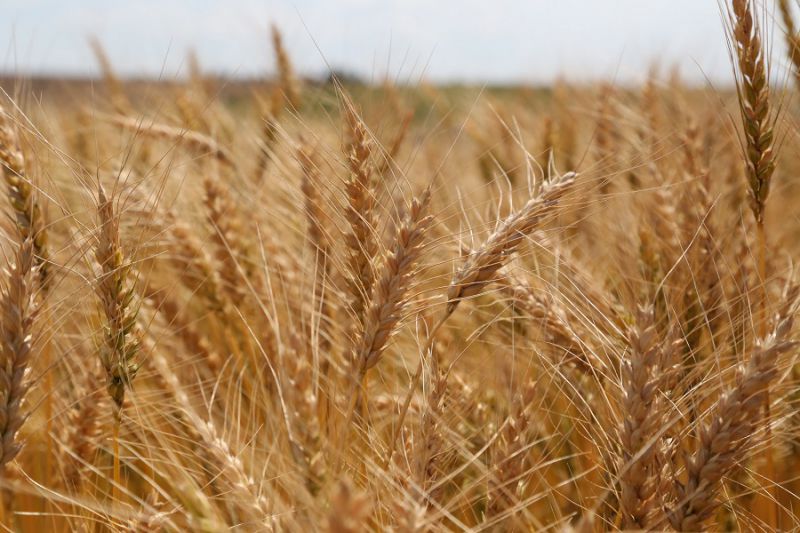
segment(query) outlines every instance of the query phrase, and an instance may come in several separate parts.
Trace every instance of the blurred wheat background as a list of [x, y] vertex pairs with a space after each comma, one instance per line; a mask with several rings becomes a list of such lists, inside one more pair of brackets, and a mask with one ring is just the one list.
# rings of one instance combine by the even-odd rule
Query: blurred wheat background
[[121, 76], [100, 38], [88, 42], [99, 76], [10, 72], [0, 80], [0, 168], [5, 196], [0, 231], [0, 524], [5, 531], [426, 531], [800, 530], [800, 350], [793, 321], [800, 297], [797, 272], [800, 146], [796, 92], [800, 86], [800, 8], [791, 1], [724, 0], [710, 9], [726, 65], [690, 75], [664, 66], [589, 79], [563, 77], [540, 83], [450, 83], [426, 79], [425, 68], [402, 76], [337, 68], [313, 77], [298, 67], [277, 24], [260, 36], [273, 50], [271, 74], [233, 76], [206, 68], [197, 53], [181, 59], [186, 76]]

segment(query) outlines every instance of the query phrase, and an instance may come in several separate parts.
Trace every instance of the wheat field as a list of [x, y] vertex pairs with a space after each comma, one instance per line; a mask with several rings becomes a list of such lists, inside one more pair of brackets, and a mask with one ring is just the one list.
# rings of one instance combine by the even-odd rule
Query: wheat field
[[[304, 79], [296, 73], [276, 27], [271, 37], [279, 72], [271, 79], [235, 83], [208, 75], [194, 57], [185, 82], [135, 82], [118, 78], [98, 41], [92, 44], [104, 78], [91, 83], [19, 80], [4, 83], [0, 113], [0, 172], [4, 187], [0, 280], [0, 522], [4, 531], [323, 531], [336, 532], [702, 530], [800, 530], [800, 333], [792, 324], [800, 299], [797, 272], [800, 188], [800, 112], [793, 96], [800, 86], [800, 38], [787, 0], [780, 0], [774, 13], [749, 0], [733, 0], [721, 6], [736, 87], [690, 86], [677, 75], [655, 69], [642, 86], [556, 83], [551, 87], [465, 87]], [[788, 55], [772, 57], [773, 39], [784, 39]]]

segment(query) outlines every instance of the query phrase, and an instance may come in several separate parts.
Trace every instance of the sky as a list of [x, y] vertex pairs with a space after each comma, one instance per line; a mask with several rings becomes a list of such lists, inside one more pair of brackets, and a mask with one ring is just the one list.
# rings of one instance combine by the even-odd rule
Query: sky
[[[204, 70], [236, 76], [257, 76], [274, 71], [269, 38], [270, 23], [278, 24], [295, 67], [304, 75], [324, 75], [328, 67], [356, 74], [368, 80], [381, 80], [386, 74], [400, 81], [499, 82], [548, 83], [559, 77], [577, 81], [611, 79], [622, 83], [640, 81], [654, 64], [665, 73], [677, 67], [685, 80], [694, 83], [730, 81], [731, 72], [718, 0], [53, 0], [0, 0], [0, 70], [10, 73], [96, 74], [97, 67], [87, 43], [89, 36], [99, 37], [119, 74], [174, 78], [186, 73], [186, 52], [195, 50]], [[775, 32], [776, 51], [782, 43], [779, 32]]]

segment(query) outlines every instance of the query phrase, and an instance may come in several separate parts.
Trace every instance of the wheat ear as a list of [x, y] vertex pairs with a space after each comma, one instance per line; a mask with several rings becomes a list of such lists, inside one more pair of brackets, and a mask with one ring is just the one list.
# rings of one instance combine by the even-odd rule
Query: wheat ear
[[134, 303], [135, 291], [129, 279], [130, 265], [126, 260], [120, 243], [119, 218], [115, 210], [112, 199], [107, 198], [102, 186], [99, 192], [98, 214], [100, 225], [95, 252], [95, 256], [100, 269], [96, 282], [96, 291], [105, 320], [103, 327], [103, 339], [98, 353], [107, 378], [107, 390], [116, 407], [115, 414], [118, 418], [124, 402], [125, 392], [139, 369], [136, 360], [140, 345], [139, 333], [136, 326], [138, 309]]
[[503, 428], [492, 458], [493, 470], [489, 479], [488, 500], [485, 521], [497, 520], [500, 515], [513, 508], [520, 499], [516, 489], [523, 484], [527, 470], [530, 466], [530, 459], [527, 450], [529, 446], [528, 439], [531, 423], [531, 411], [530, 407], [536, 391], [535, 383], [527, 383], [518, 391], [513, 403], [513, 410]]
[[738, 77], [738, 100], [744, 128], [746, 165], [746, 170], [749, 187], [750, 204], [758, 224], [763, 224], [765, 205], [769, 191], [770, 181], [775, 168], [774, 135], [775, 114], [771, 110], [768, 72], [765, 54], [761, 43], [758, 20], [753, 13], [751, 0], [732, 0], [731, 20], [733, 44], [736, 53]]
[[25, 166], [25, 158], [19, 143], [18, 137], [10, 117], [0, 105], [0, 167], [8, 189], [8, 197], [15, 216], [15, 222], [21, 241], [31, 238], [41, 285], [44, 291], [49, 287], [49, 268], [47, 244], [47, 234], [45, 220], [35, 192], [30, 180], [27, 176]]
[[100, 66], [104, 84], [105, 84], [108, 90], [111, 103], [113, 108], [117, 113], [126, 114], [132, 113], [133, 107], [130, 100], [125, 92], [122, 82], [113, 69], [112, 64], [100, 41], [95, 38], [91, 38], [89, 43], [93, 53]]
[[354, 316], [361, 317], [365, 309], [366, 301], [371, 293], [375, 278], [373, 262], [378, 253], [378, 242], [375, 234], [377, 223], [374, 207], [375, 196], [371, 178], [372, 168], [370, 158], [372, 151], [372, 145], [365, 126], [356, 113], [351, 103], [345, 102], [346, 116], [352, 138], [352, 142], [347, 150], [350, 178], [346, 183], [347, 205], [345, 211], [345, 217], [351, 227], [344, 239], [349, 252], [347, 260], [348, 270], [347, 282], [351, 298], [351, 306]]
[[261, 123], [258, 147], [258, 152], [254, 180], [257, 183], [261, 183], [266, 172], [273, 158], [276, 142], [278, 141], [279, 125], [278, 121], [283, 109], [282, 98], [282, 94], [278, 89], [274, 89], [268, 101], [267, 101], [255, 92], [254, 96], [256, 103], [261, 115], [260, 119]]
[[164, 139], [173, 141], [177, 143], [183, 143], [186, 147], [200, 155], [209, 155], [231, 168], [236, 169], [236, 164], [234, 158], [226, 149], [210, 137], [199, 132], [182, 128], [173, 127], [168, 125], [153, 122], [145, 123], [138, 119], [122, 115], [108, 116], [110, 122], [125, 129], [158, 139]]
[[304, 199], [304, 209], [307, 221], [307, 233], [309, 242], [313, 249], [315, 259], [314, 308], [319, 312], [320, 320], [320, 344], [326, 351], [330, 346], [328, 331], [328, 323], [331, 319], [330, 309], [325, 297], [326, 280], [328, 275], [328, 258], [330, 251], [326, 228], [326, 216], [319, 188], [320, 179], [318, 166], [315, 160], [315, 154], [307, 144], [303, 143], [297, 152], [297, 158], [303, 172], [301, 187]]
[[272, 25], [271, 30], [271, 37], [277, 65], [280, 84], [281, 89], [290, 106], [296, 110], [299, 110], [301, 105], [301, 84], [295, 73], [287, 52], [283, 44], [282, 36], [276, 25]]
[[85, 373], [77, 387], [77, 399], [69, 409], [61, 436], [61, 449], [67, 451], [63, 477], [66, 487], [76, 493], [80, 493], [80, 489], [84, 483], [88, 481], [91, 473], [90, 467], [97, 452], [102, 435], [101, 417], [103, 412], [108, 409], [109, 399], [103, 394], [100, 384], [102, 380], [99, 367], [96, 363]]
[[384, 259], [380, 269], [380, 275], [374, 289], [359, 340], [355, 348], [352, 359], [353, 369], [353, 380], [343, 437], [346, 438], [356, 405], [357, 391], [369, 369], [378, 364], [392, 336], [396, 334], [408, 301], [408, 294], [411, 288], [416, 267], [416, 263], [422, 251], [425, 234], [433, 219], [431, 215], [425, 214], [430, 201], [430, 188], [427, 189], [420, 199], [414, 199], [405, 220], [399, 227], [394, 242], [394, 248]]
[[270, 503], [260, 490], [257, 482], [247, 471], [240, 457], [231, 448], [228, 442], [219, 432], [213, 420], [201, 417], [193, 406], [180, 381], [167, 360], [160, 352], [154, 349], [151, 353], [153, 364], [165, 381], [166, 386], [189, 423], [187, 427], [193, 438], [203, 443], [204, 452], [208, 452], [208, 458], [219, 470], [219, 477], [226, 485], [237, 508], [246, 513], [253, 526], [265, 526], [270, 514]]
[[420, 419], [418, 433], [414, 441], [412, 471], [413, 475], [420, 494], [422, 509], [427, 509], [431, 501], [435, 499], [439, 491], [436, 486], [437, 476], [442, 458], [445, 445], [443, 434], [444, 421], [442, 419], [448, 401], [447, 376], [439, 367], [439, 358], [435, 352], [431, 357], [430, 380], [426, 396], [426, 404]]
[[503, 271], [499, 271], [496, 280], [500, 294], [510, 299], [515, 311], [527, 318], [540, 327], [547, 343], [563, 353], [565, 357], [564, 362], [574, 365], [580, 371], [593, 376], [602, 377], [603, 372], [598, 370], [599, 362], [575, 330], [566, 311], [551, 295], [544, 291], [537, 291], [526, 282]]
[[17, 251], [14, 264], [6, 274], [6, 278], [0, 298], [0, 309], [2, 340], [0, 351], [0, 430], [2, 448], [0, 452], [0, 479], [5, 478], [6, 465], [16, 457], [22, 445], [17, 439], [17, 432], [26, 420], [24, 399], [30, 385], [27, 375], [33, 351], [32, 347], [33, 343], [32, 333], [35, 314], [33, 275], [35, 274], [33, 244], [32, 240], [28, 239], [21, 243]]
[[408, 215], [398, 230], [391, 253], [386, 256], [380, 269], [378, 279], [373, 291], [360, 342], [356, 350], [356, 361], [361, 375], [378, 363], [390, 339], [396, 332], [406, 306], [408, 293], [411, 287], [417, 261], [421, 253], [425, 234], [433, 219], [431, 215], [425, 214], [430, 200], [430, 188], [420, 199], [413, 199]]
[[[446, 308], [444, 313], [428, 331], [421, 351], [426, 357], [431, 349], [436, 334], [452, 314], [464, 298], [477, 295], [491, 282], [496, 279], [498, 270], [504, 265], [523, 239], [535, 229], [544, 216], [550, 214], [561, 198], [575, 183], [577, 176], [576, 172], [569, 172], [561, 176], [546, 182], [537, 195], [528, 201], [523, 208], [509, 215], [478, 249], [470, 253], [462, 266], [455, 272], [448, 287]], [[388, 465], [391, 461], [399, 434], [402, 427], [414, 393], [422, 376], [423, 361], [419, 360], [390, 439], [384, 466]]]
[[328, 533], [357, 533], [367, 529], [369, 515], [372, 508], [372, 503], [367, 495], [356, 492], [349, 480], [345, 479], [339, 481], [334, 494], [330, 502], [330, 510], [323, 529]]
[[668, 519], [674, 528], [681, 531], [695, 531], [703, 529], [703, 523], [716, 511], [718, 504], [716, 499], [720, 488], [720, 482], [741, 459], [741, 454], [747, 447], [754, 433], [764, 420], [762, 409], [771, 383], [778, 375], [777, 357], [796, 346], [796, 342], [788, 340], [797, 306], [798, 287], [794, 286], [789, 291], [772, 333], [758, 342], [748, 362], [737, 370], [735, 383], [725, 392], [711, 411], [707, 421], [699, 430], [699, 448], [686, 460], [687, 479], [685, 483], [676, 482], [677, 504], [668, 512]]
[[452, 312], [462, 299], [479, 294], [487, 284], [494, 280], [497, 272], [505, 263], [526, 236], [534, 230], [544, 216], [550, 213], [552, 209], [575, 182], [577, 174], [572, 171], [557, 178], [544, 183], [539, 194], [528, 201], [523, 208], [509, 215], [478, 249], [472, 252], [453, 277], [449, 286], [447, 296], [447, 304], [448, 314]]
[[246, 259], [238, 254], [247, 247], [240, 240], [241, 230], [234, 216], [235, 212], [234, 206], [227, 189], [210, 178], [206, 178], [203, 182], [204, 190], [204, 202], [206, 209], [206, 217], [211, 227], [212, 239], [215, 251], [214, 255], [220, 267], [218, 273], [224, 289], [235, 306], [241, 305], [246, 296], [246, 291], [242, 285], [239, 265]]
[[675, 345], [665, 344], [658, 339], [653, 307], [638, 309], [636, 323], [629, 333], [630, 354], [622, 366], [623, 390], [622, 405], [623, 420], [620, 431], [621, 454], [620, 493], [619, 499], [623, 529], [648, 529], [659, 504], [657, 499], [661, 481], [660, 477], [661, 463], [658, 459], [659, 441], [655, 438], [665, 422], [665, 411], [659, 396], [669, 375], [667, 367], [672, 358]]

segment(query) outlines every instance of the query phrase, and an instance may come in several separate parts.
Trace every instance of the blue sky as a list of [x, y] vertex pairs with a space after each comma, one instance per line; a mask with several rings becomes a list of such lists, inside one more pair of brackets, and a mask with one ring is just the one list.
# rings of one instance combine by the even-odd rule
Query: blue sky
[[416, 80], [423, 76], [432, 80], [549, 82], [558, 76], [579, 80], [615, 77], [622, 82], [641, 79], [654, 60], [666, 71], [677, 64], [686, 80], [703, 83], [705, 76], [715, 81], [728, 81], [730, 70], [717, 0], [222, 0], [1, 0], [0, 39], [3, 45], [0, 67], [3, 71], [29, 72], [94, 73], [97, 68], [87, 45], [87, 37], [94, 34], [103, 42], [118, 72], [174, 77], [185, 70], [185, 51], [194, 47], [205, 69], [231, 74], [248, 75], [264, 73], [274, 68], [268, 38], [269, 23], [276, 22], [282, 29], [289, 52], [301, 73], [314, 74], [324, 72], [327, 64], [377, 80], [387, 72], [402, 80]]

